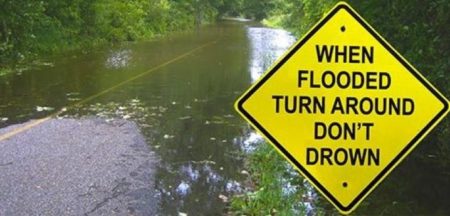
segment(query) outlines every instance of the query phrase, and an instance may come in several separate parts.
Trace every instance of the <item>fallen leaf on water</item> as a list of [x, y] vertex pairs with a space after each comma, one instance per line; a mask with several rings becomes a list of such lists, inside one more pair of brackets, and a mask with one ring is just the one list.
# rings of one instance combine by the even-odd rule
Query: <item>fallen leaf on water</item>
[[158, 108], [160, 112], [164, 112], [168, 109], [165, 107], [160, 106], [159, 108], [158, 106]]
[[175, 137], [172, 135], [166, 134], [162, 137], [165, 139], [170, 139]]
[[55, 109], [51, 107], [47, 107], [43, 106], [45, 107], [37, 106], [36, 107], [36, 111], [38, 112], [47, 111], [51, 111]]
[[178, 118], [181, 120], [185, 120], [193, 118], [190, 116], [185, 116]]
[[228, 197], [222, 194], [221, 194], [217, 197], [223, 201], [221, 202], [227, 203], [228, 201]]
[[241, 174], [245, 175], [249, 175], [248, 171], [244, 170], [243, 171], [242, 169]]
[[81, 94], [78, 92], [70, 92], [65, 94], [67, 95], [65, 96], [76, 96]]

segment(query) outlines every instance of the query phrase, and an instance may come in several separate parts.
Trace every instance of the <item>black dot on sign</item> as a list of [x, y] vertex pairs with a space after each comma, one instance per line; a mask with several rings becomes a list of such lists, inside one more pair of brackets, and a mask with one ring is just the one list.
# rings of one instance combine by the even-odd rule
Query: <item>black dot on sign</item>
[[343, 184], [343, 187], [347, 187], [348, 186], [347, 182], [343, 182], [342, 186]]
[[343, 26], [340, 28], [341, 32], [345, 32], [346, 29], [345, 26]]

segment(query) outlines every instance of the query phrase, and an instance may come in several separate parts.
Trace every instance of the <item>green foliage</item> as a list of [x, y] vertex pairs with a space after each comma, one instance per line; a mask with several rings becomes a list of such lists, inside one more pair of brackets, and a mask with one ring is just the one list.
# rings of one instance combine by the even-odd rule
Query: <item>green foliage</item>
[[43, 26], [50, 21], [39, 16], [44, 12], [44, 4], [42, 3], [34, 4], [28, 3], [20, 5], [13, 1], [2, 1], [0, 9], [0, 58], [9, 57], [14, 57], [18, 59], [23, 59], [23, 54], [19, 52], [15, 52], [15, 50], [22, 50], [30, 45], [36, 38], [35, 34], [33, 34], [35, 28], [28, 28], [38, 22]]
[[249, 18], [257, 20], [261, 20], [267, 16], [272, 8], [275, 6], [276, 2], [271, 0], [258, 0], [260, 1], [254, 0], [245, 0], [243, 3], [243, 11], [245, 11], [245, 16]]
[[243, 11], [243, 0], [223, 0], [218, 2], [217, 11], [218, 9], [218, 16], [221, 17], [226, 16], [237, 17], [241, 16], [241, 14]]
[[165, 34], [171, 31], [178, 31], [192, 28], [203, 23], [214, 20], [218, 14], [218, 8], [223, 6], [225, 1], [219, 0], [190, 0], [186, 1], [176, 0], [53, 0], [42, 1], [21, 0], [0, 0], [0, 52], [0, 68], [34, 57], [39, 54], [47, 54], [70, 49], [88, 48], [94, 45], [108, 43], [115, 43], [123, 41], [132, 41], [150, 38]]
[[[241, 215], [305, 215], [305, 206], [300, 202], [303, 198], [302, 196], [304, 188], [302, 180], [295, 171], [291, 169], [284, 159], [267, 143], [261, 143], [257, 151], [252, 154], [248, 162], [248, 166], [250, 175], [249, 183], [255, 190], [234, 197], [231, 203], [231, 209], [234, 214]], [[287, 187], [287, 182], [293, 185], [292, 188]]]

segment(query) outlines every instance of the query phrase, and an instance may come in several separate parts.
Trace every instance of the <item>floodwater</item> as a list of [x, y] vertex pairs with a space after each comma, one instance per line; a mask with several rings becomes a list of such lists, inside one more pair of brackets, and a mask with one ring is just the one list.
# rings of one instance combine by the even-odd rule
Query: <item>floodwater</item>
[[[88, 53], [72, 52], [42, 60], [41, 66], [0, 77], [0, 127], [11, 125], [47, 116], [65, 107], [69, 110], [58, 117], [85, 118], [98, 117], [106, 119], [121, 118], [135, 121], [146, 138], [148, 144], [160, 159], [156, 177], [156, 188], [159, 199], [159, 212], [163, 215], [177, 215], [182, 212], [191, 215], [217, 215], [225, 212], [227, 199], [234, 193], [243, 192], [246, 178], [243, 161], [246, 155], [261, 138], [234, 111], [233, 104], [239, 95], [258, 79], [261, 75], [295, 40], [287, 31], [265, 28], [253, 22], [224, 21], [217, 24], [203, 27], [191, 33], [181, 33], [162, 39], [146, 42], [133, 43], [99, 49]], [[387, 180], [387, 184], [381, 184], [361, 207], [363, 214], [414, 213], [417, 208], [435, 210], [437, 214], [447, 212], [449, 188], [448, 170], [435, 170], [415, 160], [406, 161]], [[330, 205], [320, 199], [326, 212], [335, 214]]]
[[[160, 212], [164, 215], [176, 215], [180, 213], [186, 213], [190, 215], [216, 215], [224, 212], [225, 202], [232, 194], [243, 190], [242, 183], [246, 177], [242, 172], [245, 153], [251, 150], [253, 142], [259, 139], [233, 109], [233, 103], [242, 92], [263, 73], [266, 68], [295, 41], [286, 31], [263, 28], [254, 23], [248, 22], [225, 21], [218, 24], [203, 27], [193, 32], [176, 34], [167, 38], [106, 48], [87, 53], [68, 53], [64, 55], [42, 60], [45, 65], [0, 78], [0, 126], [2, 127], [50, 115], [66, 106], [69, 110], [58, 117], [99, 117], [107, 119], [118, 118], [130, 119], [137, 122], [148, 143], [160, 158], [159, 167], [156, 173], [156, 187], [160, 200]], [[179, 56], [206, 44], [207, 45], [181, 58]], [[132, 78], [133, 80], [117, 87], [109, 88]], [[103, 93], [85, 102], [85, 99], [100, 92]]]

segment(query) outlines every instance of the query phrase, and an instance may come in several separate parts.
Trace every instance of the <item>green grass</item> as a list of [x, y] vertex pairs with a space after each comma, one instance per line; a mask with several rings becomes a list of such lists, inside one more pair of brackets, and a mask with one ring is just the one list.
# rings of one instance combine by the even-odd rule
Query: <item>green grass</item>
[[292, 169], [290, 165], [267, 143], [261, 143], [255, 151], [249, 157], [247, 164], [249, 176], [247, 181], [248, 191], [242, 194], [234, 196], [231, 203], [231, 214], [242, 215], [305, 215], [306, 209], [302, 201], [303, 199], [304, 182], [302, 177], [300, 177], [296, 171]]

